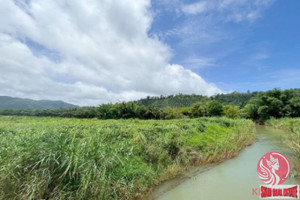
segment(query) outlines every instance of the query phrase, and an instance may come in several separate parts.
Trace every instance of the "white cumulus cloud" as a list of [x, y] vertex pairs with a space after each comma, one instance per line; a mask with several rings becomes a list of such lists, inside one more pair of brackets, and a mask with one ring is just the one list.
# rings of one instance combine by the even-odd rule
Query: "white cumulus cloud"
[[169, 63], [171, 56], [171, 51], [168, 46], [157, 39], [147, 35], [153, 19], [151, 12], [151, 2], [147, 0], [132, 1], [128, 0], [104, 0], [100, 1], [68, 0], [0, 0], [0, 95], [6, 95], [39, 99], [58, 99], [81, 105], [97, 105], [103, 103], [137, 99], [149, 95], [185, 93], [194, 93], [206, 95], [211, 95], [222, 92], [214, 84], [208, 83], [197, 74], [179, 65]]

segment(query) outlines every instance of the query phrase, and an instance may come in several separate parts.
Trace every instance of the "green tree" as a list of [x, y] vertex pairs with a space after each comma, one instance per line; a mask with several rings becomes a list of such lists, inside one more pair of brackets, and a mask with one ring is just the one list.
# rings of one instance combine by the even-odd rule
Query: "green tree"
[[291, 110], [291, 115], [294, 117], [300, 117], [300, 95], [299, 93], [297, 94], [292, 98], [289, 101], [291, 108], [292, 112]]
[[243, 118], [244, 117], [246, 118], [255, 120], [258, 119], [258, 112], [257, 114], [258, 107], [254, 104], [248, 104], [241, 110], [241, 114]]
[[222, 114], [223, 108], [222, 104], [218, 101], [215, 100], [208, 102], [207, 107], [207, 112], [208, 116], [220, 116]]
[[182, 115], [181, 111], [177, 108], [165, 107], [167, 108], [163, 109], [164, 115], [165, 115], [165, 119], [177, 119], [182, 117]]
[[265, 105], [264, 106], [260, 106], [257, 111], [258, 115], [260, 120], [264, 121], [270, 118], [269, 111], [269, 107]]
[[223, 105], [223, 115], [229, 118], [235, 119], [236, 118], [240, 117], [240, 111], [238, 107], [238, 106], [229, 105], [225, 105], [224, 107]]
[[185, 116], [191, 116], [191, 107], [182, 107], [178, 108], [184, 117]]
[[199, 102], [198, 102], [192, 105], [191, 110], [191, 115], [194, 117], [200, 117], [207, 116], [207, 101], [201, 101]]
[[[277, 98], [273, 97], [269, 97], [268, 96], [267, 101], [265, 104], [268, 108], [268, 113], [269, 115], [277, 118], [281, 117], [280, 114], [283, 107], [283, 104], [281, 100]], [[276, 96], [278, 96], [277, 94]]]

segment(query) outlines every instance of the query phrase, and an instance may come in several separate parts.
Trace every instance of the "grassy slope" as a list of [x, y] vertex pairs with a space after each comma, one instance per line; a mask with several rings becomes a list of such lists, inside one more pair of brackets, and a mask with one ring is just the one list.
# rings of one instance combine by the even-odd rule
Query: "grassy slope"
[[299, 177], [300, 175], [300, 118], [284, 118], [280, 119], [272, 119], [266, 122], [267, 125], [280, 129], [287, 131], [287, 135], [285, 135], [285, 140], [286, 144], [290, 147], [295, 154], [296, 158], [295, 162], [294, 160], [295, 167], [294, 168], [297, 172]]
[[162, 181], [182, 172], [191, 165], [199, 163], [216, 162], [234, 156], [244, 147], [252, 143], [255, 138], [254, 125], [251, 121], [242, 119], [238, 120], [233, 120], [222, 118], [185, 119], [160, 121], [150, 120], [146, 121], [138, 120], [122, 120], [70, 119], [23, 117], [0, 117], [0, 199], [39, 199], [43, 198], [60, 199], [138, 199], [155, 185]]

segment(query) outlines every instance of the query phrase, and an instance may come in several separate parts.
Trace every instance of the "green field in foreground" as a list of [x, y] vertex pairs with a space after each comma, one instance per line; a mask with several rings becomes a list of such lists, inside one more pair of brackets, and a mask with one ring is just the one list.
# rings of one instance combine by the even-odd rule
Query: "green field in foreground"
[[293, 162], [294, 166], [294, 168], [297, 172], [298, 174], [296, 175], [300, 176], [300, 118], [283, 118], [279, 119], [272, 119], [267, 121], [266, 124], [275, 128], [285, 130], [286, 134], [283, 136], [286, 144], [289, 146], [294, 153], [296, 158]]
[[212, 162], [217, 162], [234, 156], [244, 147], [250, 144], [255, 140], [254, 125], [252, 121], [243, 119], [234, 120], [223, 118], [211, 118], [164, 120], [121, 120], [73, 119], [25, 117], [2, 117], [0, 119], [0, 199], [132, 199], [139, 199], [144, 194], [150, 191], [153, 186], [182, 172], [191, 165]]

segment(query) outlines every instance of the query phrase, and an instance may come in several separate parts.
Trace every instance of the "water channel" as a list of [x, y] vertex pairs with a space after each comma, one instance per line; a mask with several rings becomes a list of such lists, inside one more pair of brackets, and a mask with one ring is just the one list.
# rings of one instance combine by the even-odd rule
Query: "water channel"
[[[219, 199], [226, 200], [239, 200], [244, 199], [248, 200], [255, 199], [259, 199], [259, 197], [252, 194], [252, 188], [257, 188], [261, 185], [266, 185], [258, 178], [257, 171], [257, 164], [259, 159], [265, 154], [272, 151], [276, 151], [282, 153], [287, 156], [291, 162], [293, 159], [293, 155], [289, 149], [283, 144], [281, 139], [282, 131], [276, 130], [263, 126], [257, 126], [257, 131], [258, 135], [257, 140], [254, 144], [246, 148], [236, 157], [215, 166], [206, 166], [188, 173], [189, 178], [183, 177], [168, 181], [163, 184], [156, 189], [150, 198], [150, 199], [161, 200], [215, 200]], [[284, 184], [300, 184], [300, 180], [291, 176]]]

